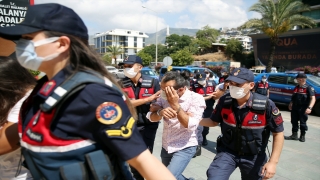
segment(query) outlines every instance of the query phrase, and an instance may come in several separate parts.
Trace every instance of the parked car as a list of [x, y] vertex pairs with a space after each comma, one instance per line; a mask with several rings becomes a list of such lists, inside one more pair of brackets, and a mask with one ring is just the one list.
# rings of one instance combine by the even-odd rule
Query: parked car
[[[179, 72], [186, 71], [190, 71], [188, 72], [193, 73], [198, 70], [201, 72], [204, 72], [205, 70], [209, 72], [212, 72], [214, 75], [214, 79], [217, 84], [218, 84], [219, 77], [209, 69], [207, 68], [198, 67], [194, 66], [172, 66], [172, 70], [170, 71], [181, 71]], [[167, 66], [163, 66], [163, 68], [162, 66], [160, 70], [159, 73], [160, 71], [159, 79], [161, 80], [164, 75], [167, 71]]]
[[118, 71], [119, 70], [112, 66], [105, 66], [108, 71], [109, 72], [113, 74], [116, 74]]
[[121, 79], [121, 78], [125, 78], [124, 72], [123, 69], [118, 69], [118, 72], [115, 74], [116, 78]]
[[[298, 72], [289, 72], [285, 73], [262, 73], [256, 76], [255, 78], [255, 82], [260, 81], [262, 76], [265, 75], [267, 76], [267, 81], [269, 82], [270, 92], [270, 99], [277, 103], [289, 104], [290, 103], [292, 94], [294, 89], [297, 84], [294, 80], [297, 75]], [[312, 111], [317, 115], [320, 116], [320, 77], [315, 76], [310, 74], [305, 74], [307, 75], [307, 79], [306, 83], [314, 88], [315, 92], [316, 102], [314, 106]]]
[[152, 69], [148, 67], [143, 67], [141, 71], [141, 74], [144, 75], [152, 77], [156, 79], [160, 79], [159, 78], [156, 72]]

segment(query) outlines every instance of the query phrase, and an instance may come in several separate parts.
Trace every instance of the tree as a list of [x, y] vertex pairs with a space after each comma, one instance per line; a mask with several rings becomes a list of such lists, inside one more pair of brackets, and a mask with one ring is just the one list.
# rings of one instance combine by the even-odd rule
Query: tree
[[243, 48], [242, 44], [239, 40], [235, 39], [230, 39], [228, 43], [227, 44], [225, 51], [227, 56], [228, 56], [235, 60], [240, 61], [241, 61], [243, 56], [242, 51], [243, 53]]
[[182, 50], [180, 50], [170, 55], [170, 56], [173, 60], [173, 61], [172, 65], [175, 66], [184, 66], [192, 64], [194, 60], [191, 53], [188, 50], [184, 49]]
[[112, 63], [112, 59], [110, 54], [108, 53], [107, 53], [103, 55], [102, 58], [103, 62], [107, 65], [111, 65]]
[[300, 12], [304, 11], [308, 11], [310, 10], [309, 6], [304, 4], [299, 0], [260, 0], [259, 2], [250, 7], [249, 11], [252, 11], [260, 13], [262, 17], [261, 19], [251, 19], [245, 23], [242, 27], [249, 28], [253, 28], [254, 30], [258, 30], [270, 37], [270, 41], [269, 58], [267, 66], [267, 72], [270, 72], [273, 62], [275, 51], [276, 45], [279, 39], [279, 35], [285, 33], [291, 29], [295, 26], [307, 27], [311, 28], [316, 25], [315, 21], [311, 18], [304, 16], [300, 15]]
[[167, 54], [171, 54], [176, 52], [176, 51], [184, 49], [184, 48], [189, 46], [191, 44], [192, 40], [190, 36], [184, 35], [180, 36], [176, 34], [173, 34], [167, 37], [166, 36], [167, 53]]
[[115, 46], [111, 45], [113, 46], [107, 46], [107, 55], [108, 53], [111, 57], [111, 58], [115, 60], [115, 64], [116, 64], [116, 60], [118, 55], [123, 54], [123, 51], [121, 47], [119, 46]]
[[212, 43], [215, 43], [218, 36], [219, 36], [220, 32], [217, 30], [207, 25], [208, 26], [205, 26], [200, 30], [196, 33], [196, 37], [198, 40], [197, 44], [203, 49], [203, 53], [206, 53], [211, 51]]
[[137, 57], [138, 55], [143, 61], [143, 66], [149, 66], [152, 60], [152, 56], [147, 53], [146, 53], [142, 50], [141, 50], [137, 53]]

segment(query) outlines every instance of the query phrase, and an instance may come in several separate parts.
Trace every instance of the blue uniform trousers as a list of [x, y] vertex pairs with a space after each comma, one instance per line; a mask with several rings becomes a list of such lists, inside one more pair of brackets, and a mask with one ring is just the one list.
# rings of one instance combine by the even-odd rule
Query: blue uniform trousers
[[[159, 124], [160, 123], [152, 123], [142, 126], [138, 126], [139, 131], [142, 136], [144, 141], [151, 153], [153, 152], [154, 143], [156, 135], [156, 132], [158, 128]], [[132, 172], [135, 179], [138, 180], [144, 180], [144, 178], [140, 175], [138, 171], [132, 167], [131, 168], [131, 172]]]
[[259, 180], [263, 178], [261, 175], [262, 169], [262, 168], [267, 161], [267, 156], [265, 152], [263, 152], [257, 155], [243, 155], [241, 156], [225, 148], [219, 146], [218, 151], [218, 152], [215, 157], [208, 170], [207, 169], [207, 174], [208, 180], [228, 180], [233, 171], [238, 167], [239, 167], [241, 174], [241, 178], [245, 180]]
[[307, 108], [306, 107], [302, 107], [298, 108], [293, 107], [292, 111], [291, 112], [291, 116], [292, 132], [298, 132], [299, 128], [299, 120], [300, 122], [300, 127], [301, 133], [305, 133], [308, 129], [307, 124], [308, 116], [305, 112]]

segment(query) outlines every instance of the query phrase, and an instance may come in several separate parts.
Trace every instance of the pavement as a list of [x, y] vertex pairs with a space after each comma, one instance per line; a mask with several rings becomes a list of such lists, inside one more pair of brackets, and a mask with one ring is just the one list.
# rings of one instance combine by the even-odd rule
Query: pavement
[[[271, 179], [278, 180], [320, 180], [320, 117], [309, 115], [309, 118], [307, 122], [309, 129], [306, 134], [306, 142], [295, 141], [291, 140], [285, 140], [284, 145], [279, 162], [277, 166], [277, 170], [275, 176]], [[209, 145], [202, 147], [202, 155], [192, 159], [183, 173], [186, 178], [192, 177], [197, 180], [203, 180], [207, 179], [206, 172], [216, 154], [215, 145], [216, 147], [216, 139], [220, 132], [220, 127], [209, 128], [211, 129], [207, 137]], [[278, 106], [284, 120], [284, 135], [291, 135], [290, 113], [285, 106]], [[162, 144], [161, 140], [162, 134], [163, 124], [161, 123], [157, 132], [153, 154], [161, 161], [160, 155]], [[239, 169], [237, 168], [230, 177], [230, 180], [239, 180], [241, 177]], [[271, 135], [269, 146], [270, 154], [272, 149], [272, 137]]]

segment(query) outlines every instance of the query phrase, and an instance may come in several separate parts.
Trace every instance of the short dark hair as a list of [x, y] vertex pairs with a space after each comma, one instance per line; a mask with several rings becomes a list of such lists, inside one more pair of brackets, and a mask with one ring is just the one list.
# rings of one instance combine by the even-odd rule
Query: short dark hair
[[209, 77], [212, 78], [214, 76], [213, 72], [209, 72]]
[[188, 72], [184, 71], [180, 73], [178, 72], [172, 71], [170, 71], [166, 73], [162, 79], [162, 82], [165, 83], [169, 81], [174, 80], [175, 82], [174, 89], [178, 89], [182, 87], [188, 86], [189, 84], [189, 78], [190, 74]]

